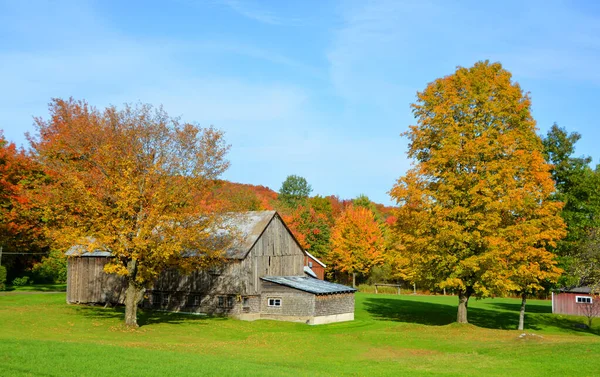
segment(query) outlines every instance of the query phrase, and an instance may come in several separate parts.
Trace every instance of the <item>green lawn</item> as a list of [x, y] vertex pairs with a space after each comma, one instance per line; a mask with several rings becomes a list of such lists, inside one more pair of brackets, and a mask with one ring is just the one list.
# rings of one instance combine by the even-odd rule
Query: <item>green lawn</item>
[[63, 284], [53, 284], [50, 283], [46, 284], [37, 284], [21, 286], [16, 286], [8, 285], [5, 291], [10, 292], [66, 292], [66, 284], [62, 283]]
[[530, 301], [527, 319], [527, 335], [522, 339], [516, 329], [519, 301], [513, 299], [473, 300], [469, 305], [470, 325], [455, 325], [456, 298], [440, 296], [406, 296], [357, 294], [356, 320], [352, 322], [318, 326], [270, 321], [245, 322], [231, 319], [149, 312], [140, 313], [141, 329], [128, 331], [121, 326], [122, 309], [66, 305], [64, 293], [53, 294], [13, 294], [0, 296], [0, 375], [7, 376], [229, 376], [341, 376], [430, 375], [449, 376], [490, 375], [497, 376], [598, 375], [600, 368], [600, 321], [589, 331], [577, 329], [575, 325], [584, 319], [550, 314], [550, 303], [546, 301]]

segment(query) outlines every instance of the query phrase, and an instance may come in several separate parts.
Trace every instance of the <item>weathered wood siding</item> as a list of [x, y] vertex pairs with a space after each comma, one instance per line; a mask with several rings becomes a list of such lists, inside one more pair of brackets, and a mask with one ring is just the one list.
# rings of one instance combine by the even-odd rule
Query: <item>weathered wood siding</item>
[[106, 257], [73, 257], [68, 259], [67, 284], [67, 303], [123, 303], [126, 287], [124, 278], [113, 274], [108, 274], [104, 272], [104, 265], [110, 260]]
[[261, 293], [261, 286], [260, 277], [267, 276], [303, 276], [304, 259], [305, 255], [303, 251], [287, 229], [277, 214], [272, 220], [250, 251], [248, 255], [241, 263], [240, 279], [242, 278], [242, 285], [244, 294], [253, 295]]
[[[175, 270], [164, 271], [148, 290], [144, 305], [167, 310], [179, 310], [209, 312], [243, 312], [244, 297], [250, 302], [251, 312], [259, 309], [258, 296], [261, 292], [261, 276], [304, 276], [305, 254], [283, 223], [279, 216], [275, 215], [251, 249], [244, 260], [229, 259], [220, 269], [201, 270], [185, 275]], [[104, 273], [103, 268], [108, 261], [106, 257], [75, 257], [69, 259], [67, 301], [71, 303], [82, 303], [123, 302], [124, 294], [124, 279], [117, 276]], [[224, 308], [218, 305], [218, 296], [235, 298], [235, 304]], [[196, 296], [200, 299], [201, 305], [191, 305]]]

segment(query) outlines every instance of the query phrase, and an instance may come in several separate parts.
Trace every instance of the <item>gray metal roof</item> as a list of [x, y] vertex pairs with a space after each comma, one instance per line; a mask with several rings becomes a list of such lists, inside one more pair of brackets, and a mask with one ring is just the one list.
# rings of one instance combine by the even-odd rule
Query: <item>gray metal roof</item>
[[356, 289], [339, 284], [325, 281], [309, 277], [301, 276], [268, 276], [260, 278], [263, 280], [314, 294], [318, 295], [340, 293], [349, 293], [356, 292]]
[[562, 288], [561, 287], [560, 292], [573, 293], [577, 293], [590, 294], [591, 292], [591, 288], [586, 286], [581, 286], [583, 287], [564, 288]]
[[310, 267], [306, 266], [305, 265], [303, 269], [306, 274], [314, 278], [317, 278], [317, 276], [313, 270]]
[[87, 247], [83, 245], [74, 245], [66, 251], [65, 255], [70, 256], [94, 257], [109, 257], [112, 255], [109, 251], [98, 249], [91, 251], [87, 251]]

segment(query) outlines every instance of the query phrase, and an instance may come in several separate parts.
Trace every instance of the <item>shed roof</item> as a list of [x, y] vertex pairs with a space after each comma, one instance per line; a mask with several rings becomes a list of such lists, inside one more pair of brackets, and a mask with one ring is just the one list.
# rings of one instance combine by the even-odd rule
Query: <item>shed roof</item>
[[342, 293], [351, 293], [356, 292], [356, 289], [339, 284], [304, 276], [268, 276], [260, 278], [263, 280], [314, 294], [319, 295]]
[[[87, 246], [80, 244], [71, 246], [65, 253], [68, 256], [74, 256], [97, 257], [110, 257], [112, 254], [108, 250], [97, 248], [92, 251], [87, 251]], [[88, 237], [88, 242], [92, 243], [95, 242], [95, 238], [91, 237]]]
[[559, 291], [561, 292], [570, 293], [575, 293], [590, 294], [591, 292], [591, 288], [586, 286], [580, 286], [582, 287], [563, 288], [562, 287]]

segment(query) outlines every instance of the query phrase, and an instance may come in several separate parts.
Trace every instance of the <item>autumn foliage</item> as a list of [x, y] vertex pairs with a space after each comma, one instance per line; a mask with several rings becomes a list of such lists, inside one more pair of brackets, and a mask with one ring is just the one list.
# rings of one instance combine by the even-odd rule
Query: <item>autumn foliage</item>
[[48, 232], [55, 244], [64, 250], [77, 243], [86, 245], [90, 249], [100, 248], [110, 251], [114, 257], [104, 270], [126, 277], [128, 284], [126, 295], [126, 325], [136, 326], [136, 309], [144, 290], [164, 269], [177, 267], [183, 269], [200, 268], [220, 258], [223, 245], [206, 241], [219, 220], [215, 208], [208, 205], [206, 199], [212, 192], [216, 178], [229, 166], [224, 156], [228, 149], [219, 130], [204, 128], [169, 117], [161, 108], [155, 109], [148, 105], [126, 106], [120, 111], [112, 106], [100, 111], [81, 101], [54, 99], [50, 105], [50, 119], [35, 119], [39, 135], [31, 138], [31, 144], [37, 159], [43, 164], [50, 179], [42, 188], [46, 196], [42, 204], [48, 223]]
[[549, 166], [544, 160], [541, 140], [536, 134], [536, 127], [530, 111], [530, 99], [511, 78], [511, 74], [498, 63], [479, 62], [470, 68], [458, 68], [454, 74], [434, 81], [417, 95], [417, 102], [412, 105], [417, 122], [405, 135], [410, 140], [408, 156], [416, 161], [414, 167], [401, 177], [390, 193], [399, 205], [395, 230], [400, 248], [420, 282], [433, 289], [452, 289], [459, 295], [458, 322], [467, 322], [467, 302], [471, 295], [482, 297], [514, 291], [529, 291], [539, 288], [543, 282], [556, 281], [557, 272], [553, 255], [547, 251], [565, 234], [563, 222], [559, 215], [561, 203], [548, 200], [554, 189]]
[[384, 259], [384, 238], [380, 226], [376, 221], [373, 212], [366, 208], [358, 206], [349, 206], [336, 221], [331, 236], [331, 252], [329, 259], [336, 269], [353, 275], [353, 285], [355, 285], [355, 278], [356, 274], [368, 274], [373, 266], [383, 263]]
[[0, 131], [0, 244], [5, 250], [32, 249], [44, 245], [41, 222], [39, 216], [35, 211], [34, 198], [30, 194], [30, 190], [43, 175], [39, 165], [23, 150], [16, 147], [14, 143], [7, 142]]

